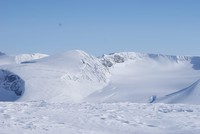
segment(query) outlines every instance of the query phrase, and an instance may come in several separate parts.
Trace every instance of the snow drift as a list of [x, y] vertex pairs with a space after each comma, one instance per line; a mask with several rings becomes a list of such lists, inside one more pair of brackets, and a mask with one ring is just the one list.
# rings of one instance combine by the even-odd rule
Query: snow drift
[[173, 103], [182, 103], [186, 104], [189, 103], [196, 104], [200, 104], [200, 99], [198, 99], [200, 96], [200, 80], [197, 81], [188, 87], [185, 88], [173, 93], [166, 95], [162, 97], [160, 97], [156, 99], [155, 98], [155, 102]]

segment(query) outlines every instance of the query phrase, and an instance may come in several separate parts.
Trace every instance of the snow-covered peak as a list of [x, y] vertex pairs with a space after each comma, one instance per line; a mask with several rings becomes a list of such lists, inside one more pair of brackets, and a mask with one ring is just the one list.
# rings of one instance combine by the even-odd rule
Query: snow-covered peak
[[23, 62], [30, 61], [37, 59], [40, 59], [48, 56], [49, 55], [39, 53], [36, 53], [32, 54], [24, 54], [16, 55], [15, 58], [15, 62], [19, 64], [19, 63]]
[[107, 85], [109, 81], [110, 74], [108, 68], [102, 65], [99, 59], [84, 52], [79, 50], [73, 50], [62, 53], [53, 55], [31, 61], [20, 62], [22, 64], [12, 64], [2, 67], [14, 73], [19, 75], [25, 82], [26, 88], [25, 86], [25, 91], [23, 95], [19, 100], [20, 101], [41, 100], [60, 101], [80, 101], [87, 96], [93, 92], [101, 89]]
[[13, 55], [15, 56], [11, 55], [8, 55], [4, 54], [0, 55], [1, 56], [0, 59], [0, 65], [16, 64], [19, 64], [25, 62], [29, 62], [34, 60], [43, 58], [49, 56], [45, 54], [36, 53], [34, 54], [27, 54]]
[[36, 61], [36, 62], [41, 64], [46, 65], [52, 66], [60, 69], [61, 70], [65, 70], [67, 69], [71, 71], [73, 70], [76, 71], [80, 69], [85, 67], [87, 65], [96, 64], [101, 65], [101, 64], [97, 58], [90, 55], [89, 55], [83, 51], [77, 50], [71, 50], [66, 52], [53, 55], [50, 56]]
[[69, 78], [69, 76], [74, 79], [80, 80], [81, 81], [85, 79], [95, 82], [94, 81], [100, 82], [102, 81], [106, 82], [109, 75], [109, 72], [107, 68], [105, 68], [99, 60], [99, 59], [91, 55], [90, 55], [83, 51], [79, 50], [73, 50], [62, 53], [50, 56], [49, 57], [38, 60], [37, 61], [38, 64], [46, 65], [47, 66], [55, 69], [59, 69], [61, 71], [68, 71], [68, 75], [65, 76]]

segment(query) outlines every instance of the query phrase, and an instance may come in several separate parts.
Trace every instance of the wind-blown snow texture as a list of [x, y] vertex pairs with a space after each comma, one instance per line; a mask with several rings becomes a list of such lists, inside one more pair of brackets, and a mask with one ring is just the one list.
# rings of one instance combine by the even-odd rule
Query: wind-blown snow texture
[[[131, 134], [135, 133], [152, 134], [158, 133], [167, 134], [195, 134], [200, 133], [200, 123], [199, 119], [200, 111], [199, 102], [200, 92], [200, 57], [178, 56], [172, 56], [156, 54], [146, 54], [130, 52], [114, 53], [97, 58], [79, 50], [76, 50], [50, 56], [43, 54], [26, 54], [15, 56], [10, 56], [0, 52], [0, 101], [16, 101], [14, 102], [0, 102], [0, 133], [13, 133], [17, 134], [26, 133], [38, 133], [42, 134], [47, 133], [53, 134], [59, 131], [59, 133], [82, 134], [88, 133], [91, 134]], [[170, 104], [160, 104], [162, 103], [172, 103]]]
[[38, 101], [36, 102], [26, 102], [4, 103], [0, 103], [0, 132], [3, 134], [23, 134], [21, 133], [30, 134], [54, 134], [59, 132], [59, 134], [200, 134], [200, 107], [193, 105], [183, 105], [151, 104], [117, 103], [103, 103], [99, 104], [87, 103], [50, 103], [42, 101]]

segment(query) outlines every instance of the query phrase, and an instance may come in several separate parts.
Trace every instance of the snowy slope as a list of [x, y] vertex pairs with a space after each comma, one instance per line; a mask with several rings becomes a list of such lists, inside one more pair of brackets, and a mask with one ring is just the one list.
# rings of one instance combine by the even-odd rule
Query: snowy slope
[[189, 104], [187, 103], [192, 104], [200, 104], [200, 98], [199, 100], [200, 94], [200, 80], [197, 81], [188, 87], [185, 88], [175, 92], [161, 97], [159, 95], [155, 100], [155, 102], [172, 103], [180, 103]]
[[[177, 56], [173, 56], [150, 54], [146, 54], [130, 52], [124, 52], [122, 53], [115, 53], [108, 55], [104, 55], [100, 58], [103, 64], [108, 67], [112, 75], [110, 79], [109, 85], [100, 91], [95, 92], [86, 98], [87, 101], [94, 102], [137, 102], [148, 103], [151, 96], [163, 96], [172, 93], [189, 86], [200, 78], [200, 71], [199, 69], [200, 61], [199, 57]], [[193, 101], [188, 98], [187, 103], [193, 103]], [[176, 103], [180, 103], [177, 100]]]
[[79, 101], [83, 98], [95, 91], [100, 89], [107, 85], [109, 75], [109, 71], [104, 67], [98, 59], [85, 53], [86, 52], [76, 50], [60, 54], [49, 56], [45, 58], [34, 60], [34, 62], [23, 62], [20, 64], [16, 64], [6, 65], [2, 66], [3, 69], [8, 70], [17, 74], [25, 81], [25, 91], [21, 98], [18, 99], [18, 101], [42, 100], [55, 101], [71, 101], [75, 102]]

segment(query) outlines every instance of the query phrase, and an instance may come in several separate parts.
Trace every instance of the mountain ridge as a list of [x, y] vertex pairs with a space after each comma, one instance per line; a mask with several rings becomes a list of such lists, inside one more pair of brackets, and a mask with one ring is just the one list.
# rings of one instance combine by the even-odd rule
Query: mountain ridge
[[[158, 54], [149, 54], [130, 52], [113, 53], [108, 55], [104, 55], [101, 57], [95, 57], [81, 50], [72, 50], [62, 53], [48, 56], [46, 55], [39, 56], [31, 55], [30, 54], [26, 60], [26, 55], [22, 56], [22, 60], [19, 58], [18, 62], [10, 60], [8, 64], [0, 65], [0, 69], [7, 70], [19, 76], [23, 80], [25, 81], [25, 87], [24, 94], [16, 101], [29, 101], [40, 100], [62, 102], [88, 102], [126, 102], [145, 103], [149, 103], [149, 97], [154, 96], [158, 98], [166, 95], [174, 93], [188, 86], [195, 81], [200, 78], [200, 57], [196, 56], [174, 56]], [[193, 101], [189, 99], [187, 103], [193, 103]], [[173, 103], [180, 103], [177, 101]]]
[[100, 57], [99, 57], [102, 62], [106, 67], [110, 67], [115, 64], [118, 63], [122, 63], [129, 60], [133, 60], [148, 59], [161, 61], [163, 60], [167, 61], [166, 60], [178, 63], [179, 62], [187, 62], [189, 61], [192, 65], [193, 63], [193, 68], [197, 70], [200, 70], [200, 56], [178, 56], [172, 55], [154, 54], [145, 53], [131, 52], [120, 52], [116, 53], [112, 53], [107, 55], [105, 54]]

